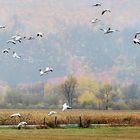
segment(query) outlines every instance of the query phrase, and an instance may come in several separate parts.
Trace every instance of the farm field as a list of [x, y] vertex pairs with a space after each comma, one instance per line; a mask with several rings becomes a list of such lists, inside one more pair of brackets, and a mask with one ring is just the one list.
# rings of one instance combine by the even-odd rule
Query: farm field
[[[48, 116], [48, 112], [51, 110], [43, 109], [0, 109], [0, 125], [15, 125], [19, 123], [21, 121], [25, 121], [30, 125], [40, 125], [44, 124], [44, 118], [48, 123], [51, 122], [53, 123], [56, 116], [57, 118], [57, 123], [60, 124], [78, 124], [79, 122], [79, 117], [81, 117], [83, 121], [87, 121], [92, 124], [109, 124], [116, 125], [114, 124], [125, 125], [136, 126], [140, 126], [140, 111], [132, 111], [128, 110], [120, 111], [112, 111], [114, 110], [102, 111], [93, 110], [77, 109], [68, 110], [65, 112], [60, 111], [62, 110], [58, 110], [52, 109], [58, 112], [57, 113], [51, 116]], [[10, 115], [17, 112], [18, 112], [22, 115], [21, 116], [20, 118], [10, 118]]]
[[125, 140], [139, 140], [140, 138], [140, 127], [120, 127], [112, 128], [108, 127], [110, 128], [95, 128], [91, 129], [89, 128], [83, 129], [73, 128], [75, 129], [70, 128], [66, 129], [23, 129], [19, 130], [15, 129], [0, 129], [0, 140], [28, 140], [26, 139], [31, 140], [73, 140], [71, 139], [77, 140], [81, 140], [79, 139], [86, 140]]

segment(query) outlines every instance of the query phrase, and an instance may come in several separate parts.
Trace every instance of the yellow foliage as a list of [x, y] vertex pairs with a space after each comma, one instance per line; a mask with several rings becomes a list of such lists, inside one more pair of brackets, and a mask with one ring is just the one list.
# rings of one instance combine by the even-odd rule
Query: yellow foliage
[[96, 99], [95, 95], [91, 92], [87, 91], [84, 92], [84, 93], [79, 96], [78, 100], [81, 104], [86, 103], [90, 103], [95, 101]]
[[77, 77], [78, 88], [78, 92], [79, 90], [81, 94], [82, 93], [86, 91], [91, 92], [95, 94], [97, 93], [98, 89], [98, 85], [95, 79], [93, 78], [95, 77], [84, 76], [80, 76], [82, 77]]

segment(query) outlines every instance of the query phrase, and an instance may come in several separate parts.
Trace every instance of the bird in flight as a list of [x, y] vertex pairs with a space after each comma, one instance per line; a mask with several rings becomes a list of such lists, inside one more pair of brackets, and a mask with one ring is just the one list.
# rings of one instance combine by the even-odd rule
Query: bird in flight
[[110, 9], [106, 9], [102, 11], [101, 15], [103, 15], [107, 12], [111, 13], [111, 10]]
[[26, 38], [25, 36], [23, 37], [20, 35], [16, 35], [11, 37], [13, 40], [21, 43], [22, 40]]
[[10, 118], [19, 117], [21, 117], [20, 113], [15, 113], [11, 115], [10, 114]]
[[6, 26], [0, 25], [0, 29], [6, 28]]
[[12, 39], [10, 40], [8, 40], [7, 43], [17, 44], [16, 43], [13, 39]]
[[39, 69], [40, 75], [40, 76], [44, 75], [44, 71], [41, 69]]
[[39, 32], [37, 33], [37, 37], [43, 37], [43, 33]]
[[28, 40], [32, 40], [36, 38], [33, 37], [32, 36], [28, 37]]
[[53, 72], [53, 68], [49, 67], [46, 67], [44, 73]]
[[21, 122], [17, 125], [18, 129], [21, 129], [21, 127], [25, 127], [27, 124], [27, 122]]
[[22, 57], [20, 56], [15, 52], [13, 50], [13, 58], [17, 58], [20, 59]]
[[64, 103], [63, 106], [62, 111], [65, 111], [67, 109], [71, 109], [73, 108], [68, 105], [66, 104], [68, 103]]
[[107, 34], [119, 31], [120, 30], [115, 30], [113, 29], [110, 28], [106, 29], [99, 29], [105, 32], [103, 33], [106, 34]]
[[2, 53], [9, 53], [10, 49], [9, 47], [8, 49], [6, 49], [2, 50]]
[[100, 20], [96, 18], [97, 19], [93, 19], [92, 18], [91, 23], [97, 23], [99, 20], [100, 22]]
[[140, 39], [136, 37], [140, 34], [140, 30], [139, 32], [136, 32], [134, 37], [133, 41], [135, 44], [139, 44], [140, 46]]
[[103, 5], [101, 3], [98, 3], [91, 5], [97, 7]]
[[48, 114], [48, 116], [50, 116], [57, 113], [56, 111], [50, 111]]
[[49, 72], [53, 72], [53, 68], [49, 67], [46, 67], [44, 71], [41, 69], [39, 69], [40, 73], [40, 77], [41, 76], [45, 74], [48, 74]]

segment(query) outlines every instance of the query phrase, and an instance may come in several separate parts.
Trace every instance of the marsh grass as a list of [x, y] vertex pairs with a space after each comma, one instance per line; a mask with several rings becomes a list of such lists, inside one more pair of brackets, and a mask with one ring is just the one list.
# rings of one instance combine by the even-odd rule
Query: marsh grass
[[[128, 110], [124, 111], [115, 111], [111, 110], [107, 111], [87, 110], [81, 109], [82, 110], [74, 109], [65, 111], [67, 112], [63, 112], [60, 110], [56, 110], [58, 113], [53, 116], [49, 116], [47, 115], [50, 110], [40, 109], [0, 109], [0, 125], [16, 125], [21, 121], [25, 121], [30, 125], [44, 125], [45, 123], [49, 126], [54, 127], [59, 127], [60, 124], [78, 124], [80, 123], [80, 119], [79, 119], [81, 116], [81, 122], [83, 127], [89, 127], [91, 123], [92, 124], [110, 124], [110, 126], [140, 126], [140, 111], [132, 111]], [[22, 116], [21, 118], [16, 118], [16, 119], [8, 117], [12, 114], [16, 112], [20, 112]], [[45, 117], [45, 121], [44, 123], [44, 119]], [[57, 120], [54, 119], [58, 118], [57, 119]]]

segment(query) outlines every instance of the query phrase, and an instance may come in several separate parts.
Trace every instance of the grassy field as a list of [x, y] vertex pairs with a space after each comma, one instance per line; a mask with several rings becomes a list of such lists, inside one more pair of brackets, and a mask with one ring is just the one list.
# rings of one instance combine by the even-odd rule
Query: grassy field
[[[140, 111], [132, 111], [128, 110], [124, 111], [115, 111], [111, 110], [107, 111], [87, 110], [82, 110], [76, 109], [68, 110], [65, 112], [60, 111], [62, 110], [58, 110], [52, 109], [58, 112], [57, 114], [53, 116], [49, 116], [47, 115], [50, 110], [40, 109], [0, 109], [0, 125], [15, 124], [15, 125], [21, 121], [27, 121], [28, 124], [35, 125], [39, 125], [43, 124], [44, 118], [46, 118], [47, 122], [54, 122], [54, 119], [56, 115], [57, 117], [58, 124], [78, 123], [79, 123], [79, 116], [83, 117], [82, 118], [82, 120], [90, 120], [90, 123], [101, 124], [111, 124], [113, 125], [118, 124], [123, 125], [127, 124], [131, 126], [140, 126]], [[11, 114], [15, 113], [18, 112], [23, 116], [21, 118], [17, 118], [15, 119], [10, 117]]]
[[[71, 139], [77, 140], [81, 140], [79, 139], [86, 140], [140, 140], [140, 127], [136, 127], [136, 126], [140, 126], [140, 111], [113, 111], [111, 110], [107, 111], [85, 110], [75, 110], [77, 109], [68, 110], [65, 112], [60, 111], [62, 110], [57, 110], [53, 109], [58, 112], [56, 115], [60, 124], [78, 123], [76, 122], [80, 121], [76, 118], [82, 117], [82, 120], [88, 120], [92, 121], [89, 123], [111, 124], [109, 123], [116, 124], [121, 124], [119, 125], [125, 124], [123, 125], [128, 124], [134, 127], [108, 127], [78, 128], [59, 128], [39, 129], [35, 128], [29, 129], [27, 126], [27, 129], [21, 128], [23, 129], [19, 130], [16, 128], [11, 129], [9, 128], [0, 128], [0, 140], [33, 140], [73, 140]], [[45, 117], [47, 120], [47, 122], [53, 122], [55, 117], [56, 116], [49, 116], [47, 115], [50, 110], [40, 109], [0, 109], [0, 122], [1, 126], [9, 124], [13, 124], [17, 125], [20, 121], [27, 121], [28, 124], [42, 125]], [[22, 117], [14, 119], [15, 118], [10, 118], [10, 115], [17, 112], [21, 113]]]
[[90, 140], [140, 140], [140, 127], [117, 127], [115, 128], [100, 128], [88, 129], [90, 128], [83, 129], [73, 128], [75, 129], [70, 128], [72, 129], [23, 129], [19, 130], [15, 129], [0, 129], [0, 140], [28, 140], [68, 140]]

